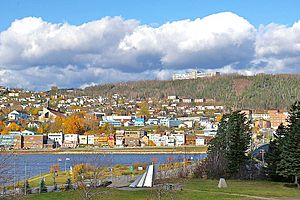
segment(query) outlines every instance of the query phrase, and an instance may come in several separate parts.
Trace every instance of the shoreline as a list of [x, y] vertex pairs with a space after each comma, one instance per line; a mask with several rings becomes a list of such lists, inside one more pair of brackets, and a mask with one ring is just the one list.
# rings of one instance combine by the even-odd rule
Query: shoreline
[[27, 155], [34, 154], [52, 154], [56, 155], [69, 154], [203, 154], [207, 153], [207, 147], [205, 146], [201, 146], [197, 147], [193, 146], [188, 146], [190, 147], [178, 147], [172, 148], [168, 147], [140, 148], [131, 148], [109, 149], [69, 149], [47, 150], [43, 149], [37, 150], [14, 150], [0, 151], [0, 155], [3, 154]]

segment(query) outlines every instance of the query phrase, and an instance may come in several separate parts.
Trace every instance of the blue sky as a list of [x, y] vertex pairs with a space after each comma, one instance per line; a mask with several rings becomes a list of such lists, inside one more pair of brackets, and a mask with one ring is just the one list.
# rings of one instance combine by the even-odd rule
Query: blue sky
[[293, 73], [300, 74], [300, 0], [292, 0], [188, 0], [105, 0], [0, 0], [0, 85], [11, 87], [19, 87], [37, 90], [45, 90], [54, 85], [61, 87], [82, 87], [110, 82], [119, 82], [133, 80], [158, 79], [163, 80], [170, 79], [173, 73], [183, 72], [187, 70], [196, 69], [203, 71], [219, 71], [223, 73], [239, 73], [249, 75], [260, 73]]
[[76, 25], [101, 18], [105, 16], [121, 16], [127, 19], [135, 19], [140, 21], [144, 24], [162, 24], [168, 21], [184, 19], [192, 19], [199, 18], [215, 13], [227, 11], [233, 12], [247, 19], [252, 24], [257, 27], [261, 24], [268, 24], [272, 22], [282, 24], [290, 25], [300, 18], [300, 0], [211, 0], [146, 0], [59, 0], [0, 0], [0, 31], [6, 29], [15, 19], [19, 19], [30, 16], [42, 17], [46, 21], [57, 23], [67, 22]]

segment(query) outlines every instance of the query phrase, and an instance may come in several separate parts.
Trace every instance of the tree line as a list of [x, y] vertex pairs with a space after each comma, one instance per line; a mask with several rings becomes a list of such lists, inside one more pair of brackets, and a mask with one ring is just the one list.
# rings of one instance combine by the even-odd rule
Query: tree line
[[219, 128], [215, 137], [211, 142], [208, 149], [208, 156], [203, 165], [205, 172], [209, 178], [218, 178], [222, 177], [231, 178], [245, 179], [266, 178], [273, 181], [285, 181], [289, 182], [294, 181], [295, 186], [299, 187], [300, 165], [300, 101], [296, 101], [291, 107], [289, 111], [288, 124], [287, 126], [280, 125], [274, 135], [274, 139], [270, 142], [269, 147], [266, 153], [266, 162], [259, 161], [253, 156], [251, 146], [251, 130], [250, 123], [243, 113], [238, 111], [224, 115], [219, 124]]
[[217, 77], [213, 77], [190, 80], [162, 81], [157, 80], [143, 81], [109, 84], [87, 87], [81, 92], [86, 95], [97, 95], [110, 96], [116, 93], [123, 95], [129, 98], [165, 98], [169, 95], [187, 96], [193, 98], [202, 98], [215, 99], [227, 106], [239, 109], [266, 109], [277, 108], [286, 109], [296, 100], [300, 98], [300, 75], [279, 75], [261, 74], [254, 76], [244, 76], [236, 74], [229, 75], [224, 75]]

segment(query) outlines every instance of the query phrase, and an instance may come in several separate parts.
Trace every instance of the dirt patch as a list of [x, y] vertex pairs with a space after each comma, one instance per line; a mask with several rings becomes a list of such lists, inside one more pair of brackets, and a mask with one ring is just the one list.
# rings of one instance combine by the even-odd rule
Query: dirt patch
[[252, 82], [251, 80], [243, 79], [235, 79], [233, 85], [236, 95], [238, 96], [242, 95], [245, 90], [249, 87], [251, 86]]

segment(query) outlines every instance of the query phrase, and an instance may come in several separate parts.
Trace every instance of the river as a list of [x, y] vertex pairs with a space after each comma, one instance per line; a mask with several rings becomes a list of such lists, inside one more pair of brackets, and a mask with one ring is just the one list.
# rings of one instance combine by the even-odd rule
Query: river
[[129, 166], [137, 162], [144, 163], [150, 163], [154, 160], [160, 164], [168, 162], [179, 162], [185, 159], [198, 160], [205, 158], [206, 154], [140, 154], [64, 154], [60, 155], [56, 154], [20, 154], [16, 155], [0, 155], [2, 169], [0, 169], [0, 173], [4, 175], [4, 176], [8, 175], [11, 183], [26, 179], [41, 174], [46, 173], [50, 171], [50, 167], [55, 164], [59, 164], [61, 170], [69, 170], [71, 166], [81, 163], [88, 163], [93, 165], [106, 167], [113, 166], [117, 164], [125, 165]]

